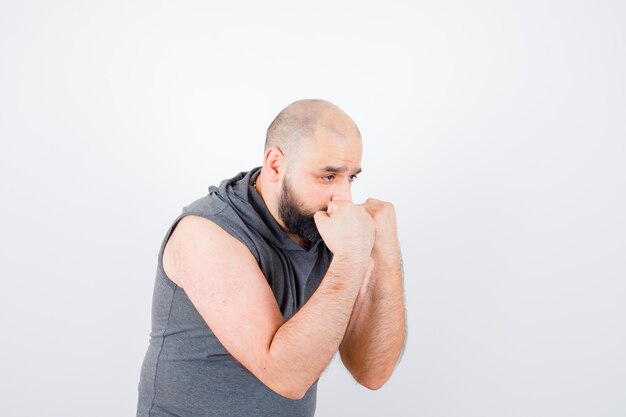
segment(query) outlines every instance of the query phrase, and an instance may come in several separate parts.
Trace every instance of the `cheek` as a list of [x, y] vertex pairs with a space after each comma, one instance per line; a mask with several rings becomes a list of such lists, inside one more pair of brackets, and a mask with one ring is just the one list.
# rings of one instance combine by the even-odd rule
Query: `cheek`
[[332, 198], [332, 192], [329, 192], [329, 190], [325, 189], [323, 191], [319, 191], [315, 196], [315, 199], [314, 199], [316, 206], [319, 210], [326, 210]]
[[320, 189], [312, 187], [305, 191], [305, 193], [302, 197], [302, 201], [305, 201], [307, 206], [314, 212], [318, 210], [326, 210], [327, 206], [331, 199], [331, 193], [329, 193], [327, 189]]

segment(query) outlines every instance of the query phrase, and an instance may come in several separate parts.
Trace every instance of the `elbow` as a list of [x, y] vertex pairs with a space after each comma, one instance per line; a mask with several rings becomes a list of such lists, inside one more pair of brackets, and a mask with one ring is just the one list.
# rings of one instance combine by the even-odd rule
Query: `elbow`
[[287, 384], [273, 384], [271, 385], [267, 385], [270, 389], [280, 396], [293, 400], [299, 400], [303, 398], [306, 394], [308, 390], [308, 386], [307, 388], [295, 385]]
[[279, 395], [288, 399], [295, 400], [299, 400], [304, 397], [310, 388], [310, 384], [305, 386], [301, 381], [294, 380], [287, 375], [274, 375], [270, 377], [266, 373], [265, 378], [261, 379], [261, 382], [274, 392]]
[[293, 400], [301, 400], [305, 395], [307, 391], [308, 390], [296, 389], [298, 388], [293, 388], [293, 389], [278, 391], [274, 391], [276, 392], [280, 395], [286, 398]]
[[383, 372], [374, 372], [373, 370], [356, 366], [351, 362], [349, 356], [342, 353], [341, 358], [346, 368], [357, 382], [361, 385], [373, 391], [380, 389], [388, 380], [393, 372], [393, 367], [391, 370]]
[[365, 377], [357, 379], [357, 382], [361, 385], [373, 391], [380, 389], [388, 380], [390, 376], [383, 376], [381, 377]]
[[263, 362], [259, 368], [259, 372], [253, 372], [264, 385], [277, 394], [285, 398], [292, 400], [301, 400], [308, 392], [313, 384], [319, 379], [319, 375], [305, 372], [308, 370], [303, 366], [302, 368], [285, 366], [282, 362], [271, 360], [271, 356], [268, 360]]
[[393, 367], [388, 367], [383, 369], [352, 369], [351, 372], [355, 380], [361, 385], [368, 389], [373, 391], [378, 390], [384, 386], [388, 381], [390, 379], [394, 369]]

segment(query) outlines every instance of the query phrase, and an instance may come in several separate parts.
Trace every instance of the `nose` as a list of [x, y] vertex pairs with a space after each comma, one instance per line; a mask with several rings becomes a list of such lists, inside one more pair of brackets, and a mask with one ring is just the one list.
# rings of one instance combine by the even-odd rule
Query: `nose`
[[342, 182], [340, 185], [339, 183], [336, 189], [335, 189], [331, 199], [332, 201], [337, 200], [345, 200], [352, 201], [351, 194], [351, 184], [348, 182]]

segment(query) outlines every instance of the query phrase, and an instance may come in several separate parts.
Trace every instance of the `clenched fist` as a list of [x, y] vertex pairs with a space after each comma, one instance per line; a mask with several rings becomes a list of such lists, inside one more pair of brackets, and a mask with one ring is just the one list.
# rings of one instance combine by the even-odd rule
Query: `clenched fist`
[[326, 245], [334, 255], [341, 255], [358, 259], [368, 259], [371, 253], [375, 238], [375, 222], [363, 205], [355, 204], [347, 200], [336, 200], [330, 202], [326, 211], [317, 211], [314, 215], [314, 219], [321, 237]]
[[399, 249], [396, 214], [395, 207], [391, 203], [371, 198], [368, 198], [363, 206], [375, 223], [376, 236], [372, 252], [375, 255], [382, 255], [384, 256], [397, 254]]

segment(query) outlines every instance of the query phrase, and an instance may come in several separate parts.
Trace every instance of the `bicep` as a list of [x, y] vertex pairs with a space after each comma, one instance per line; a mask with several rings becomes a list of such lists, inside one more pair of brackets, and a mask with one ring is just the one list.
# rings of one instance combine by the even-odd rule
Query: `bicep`
[[170, 240], [172, 244], [170, 260], [170, 268], [177, 281], [212, 331], [232, 356], [260, 379], [265, 368], [270, 345], [274, 335], [283, 322], [283, 319], [271, 289], [250, 250], [242, 243], [213, 222], [204, 218], [190, 215], [181, 219]]

